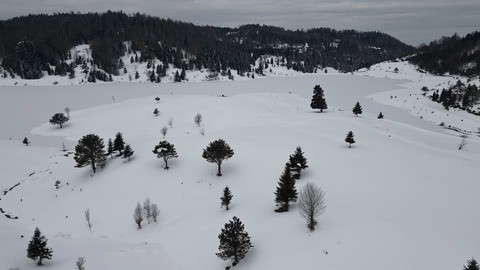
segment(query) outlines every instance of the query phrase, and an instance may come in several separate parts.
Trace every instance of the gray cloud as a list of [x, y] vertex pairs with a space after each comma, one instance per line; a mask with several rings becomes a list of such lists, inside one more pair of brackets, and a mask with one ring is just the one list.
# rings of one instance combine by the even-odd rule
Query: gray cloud
[[385, 32], [411, 45], [417, 45], [421, 43], [427, 43], [442, 36], [449, 36], [456, 32], [460, 35], [479, 30], [480, 24], [478, 17], [480, 13], [480, 0], [461, 0], [457, 1], [445, 0], [405, 0], [401, 1], [389, 0], [349, 0], [344, 1], [328, 0], [178, 0], [101, 0], [0, 0], [0, 19], [7, 19], [15, 16], [40, 13], [69, 12], [102, 12], [108, 10], [122, 10], [127, 13], [138, 12], [165, 18], [170, 18], [204, 25], [229, 26], [238, 26], [242, 24], [255, 23], [279, 26], [289, 29], [305, 29], [315, 27], [329, 27], [337, 29], [354, 29], [364, 31], [380, 31]]

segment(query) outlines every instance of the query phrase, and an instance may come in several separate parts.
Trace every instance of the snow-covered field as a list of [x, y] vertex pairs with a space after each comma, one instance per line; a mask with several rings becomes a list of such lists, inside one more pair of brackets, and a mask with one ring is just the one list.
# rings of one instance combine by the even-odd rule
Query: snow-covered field
[[[119, 83], [77, 86], [33, 87], [21, 86], [0, 88], [0, 188], [5, 189], [21, 183], [1, 198], [0, 208], [19, 219], [12, 220], [0, 215], [0, 268], [36, 269], [34, 262], [26, 257], [26, 248], [36, 226], [49, 238], [48, 244], [53, 250], [53, 260], [45, 262], [44, 269], [74, 269], [77, 257], [86, 257], [86, 269], [224, 269], [229, 263], [217, 259], [218, 235], [226, 222], [236, 215], [242, 220], [254, 246], [235, 269], [399, 269], [460, 269], [472, 256], [478, 258], [480, 234], [478, 165], [480, 161], [480, 138], [472, 133], [464, 150], [458, 150], [460, 134], [440, 128], [437, 122], [443, 121], [470, 131], [480, 126], [480, 119], [457, 112], [442, 113], [443, 108], [432, 106], [412, 84], [427, 85], [431, 80], [415, 81], [415, 70], [405, 71], [402, 78], [387, 79], [389, 62], [356, 75], [323, 74], [229, 82], [162, 84]], [[274, 192], [285, 163], [297, 146], [301, 146], [310, 165], [297, 184], [297, 190], [310, 181], [325, 189], [327, 209], [319, 218], [317, 231], [309, 232], [296, 204], [286, 213], [275, 213]], [[93, 132], [108, 141], [119, 130], [135, 152], [131, 162], [118, 158], [109, 159], [106, 167], [93, 175], [90, 168], [74, 168], [73, 155], [64, 156], [60, 149], [63, 141], [72, 150], [79, 138]], [[208, 143], [219, 138], [225, 139], [236, 153], [222, 165], [223, 177], [215, 177], [216, 167], [202, 159], [201, 154]], [[160, 206], [159, 223], [147, 224], [138, 231], [132, 217], [135, 205], [148, 197]], [[180, 157], [169, 162], [170, 170], [162, 169], [163, 162], [152, 153], [153, 148], [162, 138], [160, 130], [172, 118], [174, 123], [164, 138], [174, 144]], [[315, 113], [309, 106], [314, 84], [321, 84], [330, 109], [323, 113]], [[46, 122], [56, 112], [62, 112], [66, 106], [72, 108], [71, 121], [61, 129]], [[230, 211], [220, 208], [220, 195], [227, 184], [234, 195]], [[421, 107], [441, 118], [420, 118], [408, 106]], [[358, 117], [352, 116], [351, 109], [357, 100], [363, 105], [364, 113]], [[348, 130], [354, 131], [356, 142], [350, 150], [344, 140]], [[93, 227], [90, 233], [83, 217], [86, 209], [90, 209]], [[204, 120], [199, 128], [192, 122], [195, 113], [201, 113]], [[26, 135], [33, 143], [27, 147], [20, 144]], [[62, 181], [58, 191], [54, 186], [56, 179]], [[153, 115], [154, 107], [160, 110], [158, 118]], [[386, 119], [376, 119], [381, 110]], [[408, 98], [410, 94], [419, 96], [418, 105], [416, 98]], [[157, 95], [162, 99], [158, 104], [154, 99]]]

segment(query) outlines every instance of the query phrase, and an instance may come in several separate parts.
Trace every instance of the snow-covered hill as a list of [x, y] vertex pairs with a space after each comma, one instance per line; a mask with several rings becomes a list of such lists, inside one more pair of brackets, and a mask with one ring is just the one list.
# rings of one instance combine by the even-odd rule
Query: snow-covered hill
[[[472, 256], [477, 257], [480, 221], [477, 217], [479, 198], [478, 165], [480, 161], [480, 137], [469, 135], [467, 146], [461, 152], [457, 148], [461, 140], [458, 133], [450, 132], [397, 108], [380, 104], [390, 102], [391, 91], [414, 91], [414, 87], [401, 88], [410, 81], [358, 76], [317, 74], [313, 75], [248, 81], [180, 84], [108, 84], [68, 87], [16, 87], [0, 89], [19, 109], [14, 115], [26, 115], [27, 123], [38, 125], [38, 119], [25, 109], [36, 103], [20, 104], [24, 98], [56, 107], [72, 106], [71, 121], [61, 129], [46, 123], [34, 128], [29, 135], [62, 136], [71, 148], [84, 134], [95, 133], [107, 140], [120, 130], [135, 152], [131, 162], [118, 158], [109, 158], [107, 166], [95, 174], [88, 168], [74, 168], [73, 155], [34, 145], [26, 147], [16, 140], [0, 142], [1, 188], [8, 188], [21, 183], [1, 198], [0, 207], [18, 219], [11, 220], [0, 215], [1, 239], [0, 268], [35, 269], [35, 263], [26, 257], [26, 247], [36, 225], [44, 232], [54, 253], [52, 261], [46, 261], [45, 269], [72, 269], [78, 257], [86, 257], [86, 269], [223, 269], [230, 264], [217, 259], [218, 235], [224, 224], [235, 215], [241, 219], [255, 246], [234, 269], [378, 269], [387, 266], [391, 269], [458, 269]], [[309, 232], [295, 202], [288, 213], [275, 213], [274, 191], [285, 163], [297, 146], [302, 146], [310, 166], [297, 183], [297, 190], [310, 181], [325, 189], [327, 209], [319, 218], [317, 231]], [[206, 162], [200, 155], [207, 144], [220, 137], [235, 150], [235, 155], [223, 164], [223, 176], [217, 178], [215, 165]], [[141, 230], [137, 230], [133, 218], [134, 205], [148, 197], [160, 206], [159, 223], [148, 224]], [[173, 118], [173, 127], [168, 129], [165, 139], [174, 144], [180, 157], [169, 162], [170, 170], [162, 169], [163, 162], [152, 153], [153, 147], [163, 138], [159, 130]], [[330, 108], [322, 114], [309, 109], [314, 84], [321, 84]], [[220, 208], [220, 197], [226, 184], [230, 187], [234, 196], [230, 211]], [[344, 140], [349, 129], [353, 131], [357, 142], [350, 150]], [[352, 116], [351, 109], [358, 99], [365, 111], [358, 117]], [[84, 211], [90, 209], [93, 226], [91, 233], [85, 223]], [[193, 123], [193, 116], [201, 112], [204, 120], [199, 128]], [[385, 120], [376, 119], [379, 111], [385, 113]], [[478, 119], [473, 118], [470, 125], [480, 125]], [[56, 180], [62, 181], [58, 191], [54, 186]], [[154, 107], [161, 111], [157, 118], [153, 114]], [[43, 107], [37, 114], [47, 114]], [[466, 122], [452, 120], [452, 125]], [[157, 95], [162, 99], [157, 103], [154, 99]], [[3, 138], [10, 131], [2, 130]]]

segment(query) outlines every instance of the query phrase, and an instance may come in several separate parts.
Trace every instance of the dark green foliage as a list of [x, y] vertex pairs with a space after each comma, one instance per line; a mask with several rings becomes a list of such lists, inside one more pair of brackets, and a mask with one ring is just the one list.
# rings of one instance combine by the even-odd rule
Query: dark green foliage
[[357, 116], [360, 114], [362, 114], [363, 110], [359, 102], [357, 102], [352, 110], [353, 114], [355, 114]]
[[409, 61], [430, 72], [436, 74], [442, 74], [446, 73], [463, 75], [471, 77], [480, 75], [480, 65], [471, 65], [471, 63], [478, 63], [478, 59], [480, 59], [480, 50], [476, 49], [480, 41], [480, 32], [472, 32], [461, 39], [456, 33], [451, 37], [443, 37], [439, 40], [433, 41], [427, 46], [420, 46], [417, 53], [413, 57], [409, 58]]
[[125, 142], [123, 138], [123, 134], [121, 132], [117, 132], [115, 138], [113, 142], [113, 149], [114, 151], [118, 151], [118, 156], [121, 156], [122, 154], [122, 152], [125, 146]]
[[480, 268], [477, 262], [473, 257], [471, 260], [467, 260], [468, 263], [466, 267], [465, 265], [463, 270], [480, 270]]
[[36, 265], [42, 265], [42, 260], [45, 259], [49, 259], [49, 261], [52, 257], [52, 249], [47, 247], [47, 241], [48, 241], [41, 233], [38, 227], [34, 230], [34, 234], [30, 242], [29, 243], [27, 250], [27, 257], [33, 260], [38, 260]]
[[345, 137], [345, 142], [349, 143], [349, 148], [351, 148], [351, 145], [355, 143], [354, 136], [353, 132], [351, 131], [350, 130], [347, 134], [346, 139]]
[[107, 155], [113, 156], [112, 155], [114, 151], [114, 148], [113, 143], [110, 137], [107, 144]]
[[128, 158], [128, 161], [130, 161], [130, 157], [134, 154], [134, 152], [130, 145], [128, 144], [126, 144], [126, 145], [123, 152], [123, 158]]
[[158, 108], [155, 108], [153, 112], [154, 115], [157, 116], [159, 115], [159, 111]]
[[23, 141], [21, 142], [27, 146], [31, 143], [30, 142], [26, 136]]
[[168, 164], [168, 160], [174, 158], [178, 158], [178, 156], [175, 148], [174, 145], [166, 141], [160, 141], [158, 145], [155, 146], [153, 151], [152, 152], [157, 155], [158, 158], [163, 158], [165, 165], [164, 169], [168, 170], [169, 169]]
[[244, 231], [244, 226], [242, 222], [234, 215], [233, 220], [232, 220], [225, 224], [225, 227], [221, 231], [218, 237], [220, 241], [219, 248], [220, 252], [215, 254], [223, 260], [232, 259], [232, 266], [237, 265], [239, 261], [243, 259], [249, 250], [253, 246], [250, 240], [248, 233]]
[[219, 199], [221, 199], [221, 206], [225, 206], [227, 211], [229, 210], [229, 206], [233, 197], [233, 196], [228, 186], [226, 186], [223, 191], [223, 196]]
[[160, 97], [155, 97], [156, 102], [159, 103], [160, 99]]
[[328, 108], [324, 95], [324, 92], [320, 85], [315, 85], [313, 92], [313, 96], [312, 98], [311, 105], [310, 105], [312, 109], [320, 109], [320, 112], [323, 112], [323, 110]]
[[384, 117], [383, 113], [381, 111], [377, 117], [379, 119], [383, 119]]
[[96, 172], [96, 165], [99, 165], [103, 167], [106, 161], [103, 139], [98, 136], [94, 134], [89, 134], [82, 137], [79, 141], [75, 148], [75, 154], [74, 159], [77, 163], [75, 167], [84, 167], [90, 164], [94, 173]]
[[308, 168], [307, 161], [307, 160], [304, 156], [304, 154], [300, 146], [298, 146], [295, 151], [294, 154], [290, 155], [289, 160], [290, 168], [292, 175], [293, 179], [300, 179], [301, 177], [301, 170]]
[[53, 125], [60, 125], [60, 128], [62, 128], [64, 123], [65, 123], [70, 119], [62, 113], [56, 113], [56, 114], [52, 116], [52, 118], [48, 121]]
[[203, 152], [202, 157], [211, 163], [216, 163], [218, 167], [217, 176], [222, 176], [221, 169], [221, 165], [223, 161], [228, 159], [232, 157], [234, 154], [234, 152], [226, 142], [222, 139], [218, 139], [218, 140], [211, 142]]
[[275, 201], [279, 207], [274, 211], [279, 212], [287, 212], [289, 209], [289, 203], [297, 200], [298, 195], [297, 191], [295, 187], [295, 179], [292, 177], [290, 169], [291, 165], [287, 162], [285, 165], [284, 171], [279, 179], [278, 185], [274, 194], [276, 195]]
[[[69, 50], [76, 45], [89, 43], [92, 50], [92, 63], [108, 74], [117, 75], [124, 65], [119, 59], [128, 51], [122, 42], [132, 41], [132, 51], [141, 51], [141, 57], [136, 56], [129, 61], [142, 62], [155, 59], [162, 61], [162, 65], [171, 64], [179, 70], [179, 80], [184, 80], [183, 70], [189, 70], [206, 68], [216, 72], [231, 69], [237, 70], [241, 75], [249, 72], [253, 61], [266, 54], [281, 56], [286, 59], [284, 63], [290, 68], [303, 72], [312, 72], [318, 67], [330, 66], [346, 72], [387, 60], [411, 54], [415, 49], [385, 34], [377, 32], [338, 31], [327, 28], [294, 31], [272, 26], [246, 25], [234, 29], [222, 27], [202, 26], [138, 14], [128, 15], [122, 12], [109, 12], [103, 14], [93, 13], [84, 14], [70, 13], [47, 15], [31, 15], [0, 21], [0, 37], [9, 37], [0, 39], [0, 57], [5, 70], [18, 74], [23, 78], [36, 79], [42, 75], [42, 71], [49, 71], [50, 65], [59, 67], [58, 72], [64, 73], [69, 71], [62, 63], [67, 60]], [[90, 75], [90, 80], [109, 80], [110, 75], [105, 78], [98, 73]], [[296, 45], [306, 43], [310, 45], [302, 50], [293, 49]], [[86, 59], [72, 59], [75, 65], [81, 65]], [[261, 63], [259, 71], [267, 67], [268, 63]], [[280, 49], [274, 44], [288, 44]], [[339, 46], [328, 46], [335, 41]], [[239, 39], [246, 41], [240, 45]], [[140, 76], [135, 74], [136, 80]]]

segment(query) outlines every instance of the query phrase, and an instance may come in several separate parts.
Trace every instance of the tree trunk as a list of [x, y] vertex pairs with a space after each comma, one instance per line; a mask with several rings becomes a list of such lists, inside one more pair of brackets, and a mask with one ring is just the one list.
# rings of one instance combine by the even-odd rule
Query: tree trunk
[[91, 162], [93, 172], [96, 173], [96, 169], [95, 162]]
[[168, 164], [168, 159], [164, 159], [165, 164], [165, 168], [163, 169], [168, 170], [169, 169]]
[[42, 259], [44, 258], [40, 257], [39, 258], [39, 259], [37, 263], [38, 266], [41, 266], [42, 264]]
[[218, 169], [217, 176], [222, 176], [221, 169], [221, 162], [216, 164], [218, 165]]

